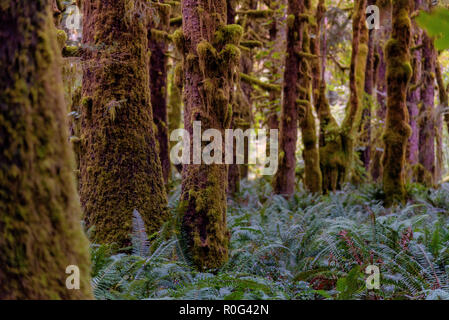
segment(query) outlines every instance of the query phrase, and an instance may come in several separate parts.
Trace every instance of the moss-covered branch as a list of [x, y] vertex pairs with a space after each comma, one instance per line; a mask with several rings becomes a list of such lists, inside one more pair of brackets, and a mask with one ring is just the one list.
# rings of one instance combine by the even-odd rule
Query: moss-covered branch
[[178, 27], [182, 25], [182, 16], [178, 16], [180, 17], [175, 17], [170, 19], [170, 26], [176, 26]]
[[281, 91], [281, 87], [278, 85], [267, 83], [262, 81], [255, 77], [242, 73], [240, 73], [241, 80], [245, 82], [250, 84], [255, 85], [267, 91], [274, 91], [279, 92]]

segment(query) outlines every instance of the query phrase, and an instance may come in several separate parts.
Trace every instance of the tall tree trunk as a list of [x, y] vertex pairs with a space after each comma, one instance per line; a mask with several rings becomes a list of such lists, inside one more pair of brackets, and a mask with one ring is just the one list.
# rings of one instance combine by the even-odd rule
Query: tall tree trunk
[[386, 113], [387, 95], [386, 66], [386, 62], [384, 50], [385, 45], [391, 33], [392, 9], [391, 1], [378, 0], [376, 4], [379, 6], [380, 12], [380, 23], [381, 29], [377, 31], [376, 50], [378, 57], [378, 64], [376, 74], [376, 97], [377, 107], [371, 133], [371, 150], [372, 148], [370, 167], [370, 173], [373, 181], [379, 181], [383, 175], [383, 169], [381, 163], [382, 156], [384, 152], [383, 147], [383, 143], [381, 138], [385, 124]]
[[[281, 53], [285, 51], [285, 42], [286, 32], [284, 31], [277, 15], [273, 15], [268, 31], [269, 35], [269, 42], [273, 44], [271, 50], [271, 58], [273, 62], [270, 67], [270, 77], [269, 82], [273, 84], [278, 82], [279, 78], [278, 74], [282, 74], [282, 69]], [[270, 109], [267, 118], [267, 126], [269, 130], [274, 129], [279, 130], [279, 118], [278, 114], [279, 110], [279, 104], [281, 97], [280, 91], [272, 90], [269, 93]], [[286, 1], [284, 0], [277, 2], [270, 2], [270, 10], [279, 10], [279, 5], [285, 5]], [[279, 56], [279, 58], [275, 58], [275, 54]]]
[[[339, 173], [344, 171], [344, 162], [341, 157], [342, 144], [339, 126], [332, 114], [326, 96], [326, 90], [325, 71], [327, 51], [325, 20], [324, 14], [326, 11], [324, 0], [320, 0], [318, 4], [316, 14], [317, 28], [316, 35], [311, 43], [312, 53], [316, 55], [321, 55], [321, 59], [316, 59], [312, 60], [313, 73], [315, 77], [315, 86], [319, 83], [318, 88], [314, 90], [315, 107], [320, 124], [319, 141], [319, 150], [320, 168], [322, 176], [322, 192], [327, 193], [338, 189]], [[316, 79], [317, 75], [319, 77], [318, 82]]]
[[315, 35], [310, 40], [310, 53], [318, 57], [318, 58], [311, 61], [312, 88], [313, 96], [313, 101], [316, 107], [318, 99], [320, 88], [320, 82], [323, 77], [322, 72], [325, 68], [325, 60], [323, 60], [321, 48], [322, 43], [321, 39], [324, 33], [326, 32], [322, 32], [326, 9], [324, 4], [324, 0], [319, 0], [316, 10], [315, 14], [316, 24], [311, 26], [310, 31]]
[[433, 44], [433, 40], [424, 31], [423, 36], [423, 82], [421, 93], [422, 104], [419, 111], [419, 165], [417, 181], [428, 186], [433, 186], [434, 182], [435, 168], [435, 136], [436, 114], [434, 106], [435, 92], [435, 76], [436, 54]]
[[[413, 33], [412, 42], [415, 49], [412, 54], [412, 66], [413, 72], [407, 97], [407, 103], [410, 120], [409, 121], [412, 132], [408, 142], [407, 153], [407, 157], [412, 169], [414, 167], [418, 164], [419, 148], [419, 129], [418, 124], [419, 108], [418, 106], [421, 100], [422, 72], [422, 50], [419, 49], [422, 43], [422, 31], [414, 21], [412, 23], [412, 35]], [[414, 0], [414, 4], [412, 12], [421, 8], [422, 0]], [[413, 177], [412, 173], [407, 176]]]
[[[68, 143], [67, 110], [64, 103], [61, 73], [61, 59], [51, 12], [51, 0], [15, 0], [2, 2], [0, 6], [0, 64], [2, 72], [0, 78], [0, 266], [0, 299], [88, 299], [92, 297], [90, 279], [88, 244], [80, 225], [81, 214], [73, 176], [74, 163], [73, 154]], [[80, 289], [73, 290], [66, 288], [66, 268], [71, 265], [78, 266], [80, 273]]]
[[296, 148], [298, 124], [298, 114], [296, 101], [299, 94], [297, 86], [299, 78], [299, 70], [301, 59], [299, 55], [302, 47], [302, 40], [305, 21], [300, 16], [305, 13], [304, 0], [289, 0], [287, 12], [287, 54], [285, 64], [282, 111], [281, 109], [280, 132], [279, 165], [273, 181], [273, 188], [275, 193], [289, 196], [293, 194], [295, 189]]
[[[251, 124], [253, 120], [252, 109], [252, 94], [253, 90], [252, 85], [242, 80], [240, 84], [243, 95], [244, 104], [247, 108], [246, 112], [245, 112], [243, 128], [245, 130], [251, 127]], [[253, 53], [242, 52], [241, 63], [241, 69], [242, 73], [247, 74], [251, 74], [253, 69], [254, 62], [252, 57]], [[245, 140], [245, 144], [244, 151], [245, 152], [244, 159], [244, 164], [240, 166], [240, 173], [242, 179], [247, 179], [249, 170], [248, 169], [248, 159], [249, 161], [248, 152], [248, 142], [249, 141]]]
[[366, 7], [366, 0], [357, 0], [355, 4], [355, 10], [353, 18], [353, 28], [352, 51], [351, 63], [349, 79], [350, 93], [350, 98], [343, 123], [341, 128], [342, 132], [342, 137], [343, 155], [346, 161], [345, 170], [341, 177], [344, 180], [340, 182], [348, 181], [351, 177], [355, 178], [353, 175], [354, 163], [354, 159], [357, 155], [354, 154], [354, 148], [356, 144], [356, 133], [360, 126], [363, 109], [363, 102], [366, 66], [368, 51], [368, 32], [365, 15]]
[[341, 188], [344, 182], [349, 180], [352, 175], [355, 155], [354, 154], [355, 136], [360, 126], [363, 108], [362, 106], [365, 82], [365, 76], [368, 51], [368, 31], [365, 18], [366, 0], [358, 0], [355, 4], [353, 19], [353, 28], [352, 51], [350, 74], [350, 100], [347, 107], [344, 121], [340, 128], [332, 116], [330, 110], [328, 102], [325, 96], [325, 83], [323, 80], [321, 85], [316, 108], [320, 121], [320, 158], [324, 192], [333, 191]]
[[393, 0], [393, 16], [392, 35], [385, 48], [387, 67], [387, 92], [388, 96], [387, 103], [387, 112], [386, 125], [383, 137], [385, 145], [385, 152], [383, 158], [383, 187], [386, 197], [385, 205], [390, 205], [397, 201], [404, 202], [406, 198], [405, 179], [406, 150], [408, 138], [410, 137], [411, 131], [409, 124], [409, 116], [406, 103], [407, 88], [412, 74], [410, 51], [411, 37], [411, 22], [409, 17], [410, 5], [410, 0]]
[[438, 108], [435, 113], [435, 118], [436, 116], [435, 123], [434, 131], [435, 137], [435, 154], [436, 158], [434, 175], [433, 180], [436, 186], [441, 180], [443, 172], [444, 167], [443, 140], [443, 120], [440, 108]]
[[[239, 66], [240, 54], [238, 47], [243, 31], [239, 25], [226, 25], [226, 0], [186, 0], [182, 3], [183, 21], [183, 29], [176, 32], [173, 38], [177, 47], [183, 54], [184, 88], [184, 127], [193, 137], [193, 121], [200, 121], [203, 130], [212, 128], [220, 131], [223, 137], [225, 129], [229, 128], [232, 117], [232, 109], [230, 105], [232, 90]], [[181, 205], [180, 209], [183, 237], [191, 260], [201, 270], [218, 268], [227, 260], [229, 237], [226, 224], [226, 193], [228, 173], [226, 164], [203, 164], [184, 164], [183, 171]], [[193, 147], [193, 139], [190, 139], [192, 153], [202, 152]]]
[[442, 74], [441, 68], [441, 64], [437, 60], [436, 67], [436, 71], [435, 73], [438, 86], [439, 98], [441, 107], [440, 107], [442, 111], [446, 111], [444, 114], [444, 119], [447, 125], [447, 129], [449, 133], [449, 114], [446, 110], [449, 106], [449, 99], [446, 86], [445, 85]]
[[[236, 163], [236, 147], [234, 143], [233, 148], [233, 163], [229, 165], [228, 170], [228, 186], [227, 193], [231, 196], [235, 194], [240, 191], [240, 182], [241, 176], [240, 169], [240, 165]], [[240, 127], [239, 123], [243, 122], [242, 111], [243, 107], [244, 99], [231, 99], [234, 101], [230, 101], [232, 105], [233, 113], [231, 124], [231, 128], [235, 129]], [[234, 0], [226, 0], [227, 10], [227, 24], [235, 24], [235, 6], [236, 4]], [[235, 97], [237, 95], [243, 96], [239, 82], [236, 90], [233, 88], [229, 89], [234, 93], [230, 95]]]
[[82, 114], [82, 128], [80, 170], [81, 174], [80, 195], [88, 226], [95, 226], [95, 241], [102, 243], [115, 242], [122, 246], [129, 246], [129, 235], [131, 231], [133, 210], [137, 209], [142, 216], [150, 234], [158, 231], [168, 216], [167, 203], [160, 161], [157, 152], [153, 127], [154, 123], [150, 100], [148, 46], [146, 25], [138, 18], [139, 2], [133, 7], [129, 7], [129, 1], [125, 0], [90, 1], [86, 0], [83, 4], [83, 44], [91, 49], [84, 54]]
[[150, 51], [150, 71], [149, 75], [150, 83], [151, 102], [155, 127], [155, 135], [164, 181], [168, 182], [170, 170], [169, 146], [167, 104], [167, 41], [159, 35], [159, 32], [167, 32], [169, 28], [170, 8], [169, 4], [157, 3], [157, 23], [154, 18], [149, 25], [150, 29], [148, 33], [148, 47]]
[[442, 177], [444, 168], [444, 158], [442, 150], [443, 146], [442, 140], [443, 134], [443, 119], [446, 124], [449, 131], [449, 114], [447, 110], [449, 106], [449, 100], [448, 95], [445, 84], [443, 80], [441, 69], [441, 65], [437, 58], [436, 65], [436, 69], [435, 73], [438, 86], [439, 98], [439, 108], [438, 106], [439, 120], [438, 126], [436, 129], [439, 131], [436, 133], [437, 137], [437, 162], [438, 164], [436, 172], [436, 177], [435, 182], [440, 181]]
[[[309, 24], [304, 24], [301, 51], [296, 53], [303, 57], [300, 62], [300, 72], [298, 84], [299, 92], [299, 100], [297, 100], [301, 131], [302, 135], [302, 140], [304, 148], [303, 153], [303, 157], [305, 166], [304, 173], [304, 185], [307, 190], [314, 193], [321, 193], [322, 187], [322, 178], [320, 166], [318, 142], [316, 128], [316, 122], [312, 107], [311, 96], [312, 82], [313, 78], [310, 79], [312, 60], [319, 60], [319, 55], [315, 56], [311, 54], [310, 49], [311, 45], [309, 35]], [[309, 0], [305, 0], [305, 10], [307, 15], [311, 15], [311, 5]], [[310, 16], [310, 21], [314, 18]]]
[[[360, 157], [367, 172], [369, 171], [371, 156], [371, 117], [373, 106], [374, 97], [373, 96], [374, 91], [375, 71], [375, 29], [370, 29], [368, 32], [368, 49], [366, 65], [365, 78], [363, 101], [361, 132], [360, 143], [362, 146]], [[374, 0], [368, 0], [367, 5], [373, 5], [377, 2]]]
[[[252, 100], [253, 89], [252, 84], [242, 81], [241, 80], [240, 85], [243, 96], [241, 97], [244, 109], [242, 116], [242, 122], [241, 126], [243, 130], [249, 129], [253, 121]], [[240, 66], [241, 72], [248, 75], [251, 75], [253, 71], [254, 60], [253, 56], [254, 54], [253, 50], [249, 51], [243, 51], [241, 55]], [[240, 175], [242, 179], [248, 179], [248, 141], [245, 139], [244, 156], [244, 164], [240, 165]], [[245, 20], [242, 24], [245, 34], [247, 34], [254, 28], [255, 22], [246, 14]], [[242, 3], [242, 10], [256, 10], [258, 2], [257, 0], [249, 0]]]

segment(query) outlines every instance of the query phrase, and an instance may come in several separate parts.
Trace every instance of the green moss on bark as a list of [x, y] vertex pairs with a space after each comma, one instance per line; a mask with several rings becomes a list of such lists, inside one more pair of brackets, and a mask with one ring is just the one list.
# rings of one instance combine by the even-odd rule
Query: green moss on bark
[[341, 180], [340, 185], [344, 182], [350, 181], [354, 173], [354, 167], [355, 159], [358, 155], [354, 153], [355, 141], [358, 130], [360, 126], [363, 110], [363, 103], [365, 80], [366, 65], [368, 53], [368, 40], [369, 36], [365, 18], [366, 0], [357, 0], [355, 4], [355, 9], [353, 19], [353, 29], [352, 52], [350, 72], [350, 100], [347, 107], [345, 117], [341, 127], [342, 136], [342, 150], [346, 163], [343, 174], [341, 174], [342, 182]]
[[304, 178], [304, 184], [307, 190], [316, 193], [321, 193], [322, 187], [322, 176], [320, 166], [319, 151], [315, 117], [313, 113], [311, 101], [311, 79], [309, 75], [311, 71], [311, 61], [308, 57], [313, 56], [310, 52], [310, 40], [309, 36], [310, 20], [314, 20], [308, 14], [311, 12], [310, 1], [305, 1], [305, 8], [306, 12], [309, 17], [304, 25], [302, 40], [301, 58], [300, 63], [299, 87], [301, 88], [299, 95], [300, 100], [297, 100], [297, 107], [300, 114], [299, 118], [303, 144], [304, 148], [303, 153], [303, 157], [305, 165]]
[[93, 52], [86, 52], [84, 57], [89, 63], [84, 64], [83, 77], [82, 130], [82, 141], [80, 163], [80, 194], [86, 221], [88, 226], [95, 226], [94, 240], [101, 243], [117, 242], [121, 247], [129, 245], [132, 222], [132, 213], [135, 208], [140, 212], [147, 226], [147, 232], [151, 234], [158, 231], [168, 217], [167, 202], [159, 157], [157, 153], [152, 109], [150, 99], [148, 66], [149, 62], [147, 32], [147, 26], [132, 10], [132, 0], [118, 0], [111, 2], [104, 2], [99, 6], [96, 1], [83, 1], [83, 42], [87, 45], [101, 45], [103, 49]]
[[[237, 76], [240, 53], [238, 46], [242, 33], [242, 28], [238, 25], [226, 25], [226, 2], [222, 0], [214, 0], [212, 4], [206, 1], [195, 1], [187, 0], [182, 2], [183, 10], [183, 31], [177, 31], [173, 38], [178, 49], [183, 56], [184, 114], [184, 127], [192, 136], [193, 130], [193, 121], [201, 121], [202, 130], [213, 128], [221, 131], [224, 138], [224, 130], [230, 126], [232, 115], [232, 90]], [[228, 259], [228, 250], [229, 236], [226, 225], [226, 191], [228, 174], [227, 165], [223, 164], [199, 165], [192, 164], [183, 166], [183, 174], [180, 216], [183, 239], [189, 255], [194, 265], [200, 270], [215, 269], [221, 266]]]
[[[2, 76], [0, 80], [0, 258], [0, 299], [92, 299], [90, 279], [88, 244], [80, 224], [81, 214], [73, 176], [73, 155], [68, 143], [66, 118], [67, 112], [65, 107], [62, 86], [60, 48], [57, 42], [57, 35], [51, 15], [51, 2], [43, 0], [0, 1], [0, 38], [2, 45], [0, 49], [0, 64], [2, 68]], [[80, 290], [69, 290], [66, 286], [66, 269], [71, 264], [80, 268]]]
[[387, 83], [388, 87], [387, 110], [386, 126], [383, 136], [383, 140], [385, 144], [385, 152], [383, 158], [383, 188], [386, 195], [386, 204], [391, 205], [396, 202], [402, 202], [406, 201], [405, 178], [406, 148], [408, 139], [411, 133], [409, 125], [409, 117], [406, 102], [407, 89], [412, 73], [410, 61], [411, 23], [409, 16], [410, 5], [409, 0], [395, 0], [393, 3], [393, 26], [391, 38], [386, 45], [385, 50], [387, 69]]

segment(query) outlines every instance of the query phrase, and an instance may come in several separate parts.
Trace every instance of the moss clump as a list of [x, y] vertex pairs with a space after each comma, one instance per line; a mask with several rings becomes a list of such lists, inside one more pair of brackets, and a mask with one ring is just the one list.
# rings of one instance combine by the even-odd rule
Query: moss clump
[[62, 49], [62, 53], [63, 57], [80, 57], [82, 52], [78, 46], [66, 46]]
[[210, 73], [210, 71], [218, 71], [218, 67], [217, 52], [215, 48], [208, 41], [204, 40], [197, 45], [197, 50], [199, 61], [200, 70], [205, 74]]
[[228, 44], [238, 45], [240, 42], [241, 38], [243, 34], [243, 29], [240, 25], [234, 24], [229, 24], [231, 25], [226, 25], [219, 27], [217, 31], [215, 33], [214, 41], [215, 45], [219, 47]]
[[181, 29], [177, 29], [173, 34], [172, 36], [172, 40], [176, 47], [179, 52], [182, 53], [186, 52], [186, 48], [185, 39], [184, 35]]
[[68, 39], [66, 32], [63, 30], [57, 30], [57, 40], [59, 47], [61, 50], [65, 47], [67, 39]]
[[220, 62], [227, 65], [232, 68], [234, 66], [238, 64], [240, 60], [240, 52], [239, 48], [235, 45], [231, 44], [226, 44], [222, 51], [219, 53]]
[[160, 42], [165, 41], [170, 42], [172, 39], [172, 35], [164, 31], [152, 28], [150, 31], [151, 35], [151, 38], [155, 40]]

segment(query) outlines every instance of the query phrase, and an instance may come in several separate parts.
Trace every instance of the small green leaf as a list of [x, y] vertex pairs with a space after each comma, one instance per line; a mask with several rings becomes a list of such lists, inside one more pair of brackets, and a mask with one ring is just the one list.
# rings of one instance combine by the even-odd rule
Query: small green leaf
[[442, 50], [449, 49], [449, 10], [445, 8], [439, 8], [429, 13], [422, 10], [416, 20], [421, 28], [425, 29], [430, 36], [435, 37], [435, 46], [438, 50]]

